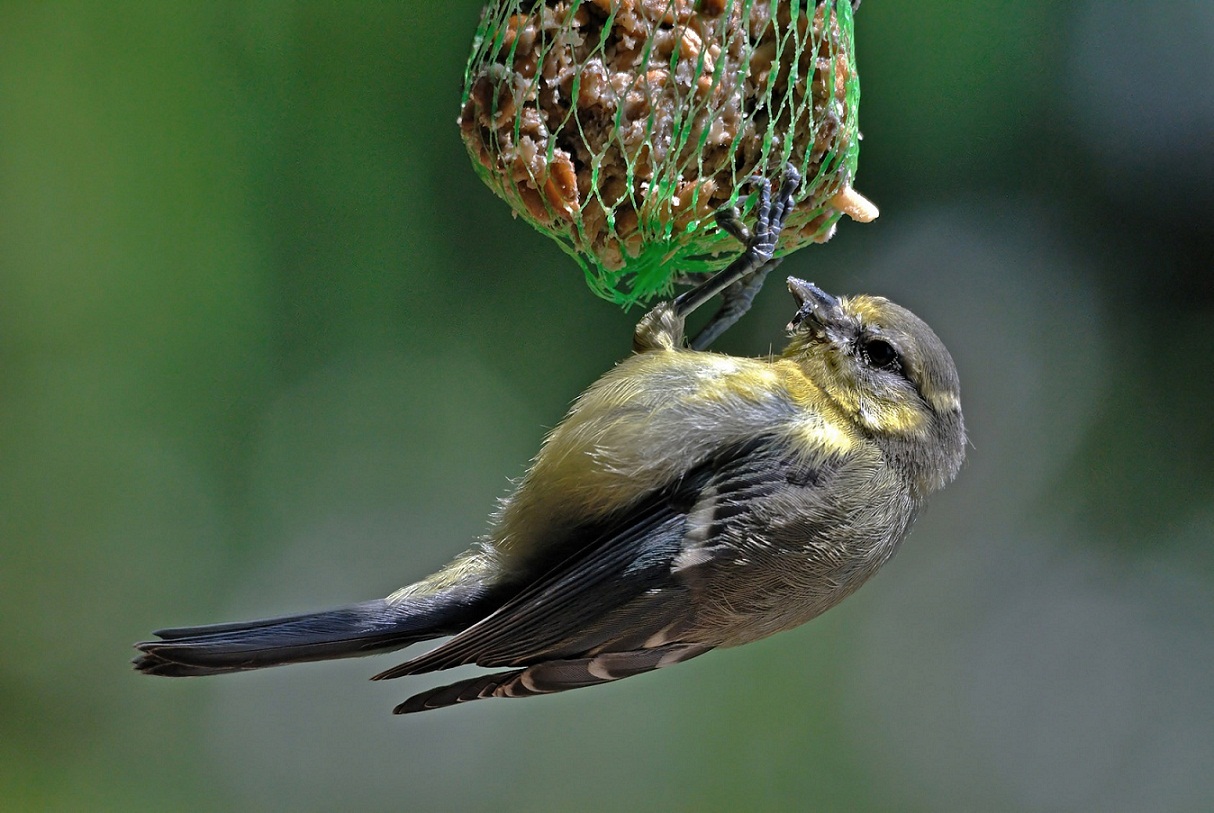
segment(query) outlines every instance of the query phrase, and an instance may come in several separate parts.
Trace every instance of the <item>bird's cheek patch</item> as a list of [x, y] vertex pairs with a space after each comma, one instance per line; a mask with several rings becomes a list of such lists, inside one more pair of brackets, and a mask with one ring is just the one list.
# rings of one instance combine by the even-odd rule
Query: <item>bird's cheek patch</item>
[[868, 400], [862, 403], [858, 414], [862, 423], [870, 430], [890, 435], [912, 435], [922, 432], [925, 426], [925, 419], [922, 411], [911, 406], [898, 404], [884, 403]]

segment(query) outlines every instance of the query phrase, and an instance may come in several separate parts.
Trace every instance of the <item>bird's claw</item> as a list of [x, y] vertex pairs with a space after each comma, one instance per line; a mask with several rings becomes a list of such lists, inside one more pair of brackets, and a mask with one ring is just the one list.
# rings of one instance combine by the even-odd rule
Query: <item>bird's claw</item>
[[[715, 217], [719, 227], [743, 243], [745, 250], [730, 265], [693, 289], [678, 296], [673, 302], [673, 315], [681, 320], [714, 296], [723, 292], [725, 301], [721, 309], [691, 342], [693, 348], [702, 349], [744, 314], [766, 275], [779, 261], [774, 258], [780, 234], [787, 218], [795, 204], [794, 197], [801, 182], [801, 175], [793, 166], [787, 165], [778, 191], [773, 199], [770, 181], [756, 175], [747, 181], [757, 187], [757, 198], [754, 211], [755, 221], [753, 229], [746, 228], [737, 209], [732, 207], [720, 210]], [[637, 347], [646, 346], [653, 342], [640, 342]]]
[[717, 211], [716, 218], [717, 226], [737, 239], [746, 247], [746, 252], [753, 258], [766, 262], [774, 254], [779, 237], [787, 218], [795, 204], [794, 198], [802, 179], [800, 173], [791, 165], [787, 165], [779, 188], [773, 200], [770, 180], [760, 176], [752, 176], [746, 180], [756, 188], [758, 198], [755, 207], [755, 224], [753, 232], [743, 223], [738, 207], [728, 207]]

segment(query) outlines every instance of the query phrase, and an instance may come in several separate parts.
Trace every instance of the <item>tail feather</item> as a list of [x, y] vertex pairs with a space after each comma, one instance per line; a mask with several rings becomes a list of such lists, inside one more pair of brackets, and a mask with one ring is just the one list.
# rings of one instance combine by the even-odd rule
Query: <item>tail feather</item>
[[175, 677], [221, 674], [294, 663], [358, 656], [402, 648], [416, 642], [450, 634], [475, 619], [479, 611], [471, 597], [440, 596], [397, 603], [379, 599], [321, 612], [252, 621], [166, 629], [153, 633], [160, 639], [135, 644], [141, 654], [132, 661], [137, 670], [147, 674]]
[[[173, 640], [196, 637], [203, 635], [217, 635], [221, 633], [240, 632], [281, 625], [291, 622], [304, 622], [315, 617], [318, 613], [305, 613], [297, 615], [274, 617], [266, 619], [238, 622], [219, 623], [186, 627], [168, 628], [157, 630], [152, 633], [162, 640]], [[362, 605], [355, 605], [350, 608], [340, 608], [331, 612], [335, 613], [344, 610], [353, 610]], [[368, 605], [375, 605], [381, 602], [367, 602]]]

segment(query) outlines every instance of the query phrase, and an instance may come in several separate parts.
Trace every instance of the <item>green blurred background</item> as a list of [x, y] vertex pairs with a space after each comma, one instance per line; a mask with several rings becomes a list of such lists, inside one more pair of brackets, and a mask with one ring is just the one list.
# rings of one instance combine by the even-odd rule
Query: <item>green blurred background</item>
[[[833, 242], [798, 253], [784, 268], [834, 291], [885, 293], [928, 319], [952, 349], [961, 371], [973, 448], [960, 480], [932, 503], [903, 552], [857, 597], [803, 629], [618, 685], [525, 702], [489, 702], [411, 718], [392, 718], [390, 706], [439, 677], [372, 684], [365, 679], [397, 658], [319, 664], [211, 680], [168, 682], [132, 673], [130, 644], [157, 627], [284, 613], [379, 596], [439, 565], [485, 528], [487, 514], [577, 392], [628, 351], [633, 314], [592, 298], [567, 256], [511, 215], [474, 177], [454, 123], [478, 2], [1, 3], [0, 7], [0, 805], [6, 810], [581, 810], [1198, 811], [1214, 809], [1214, 102], [1214, 4], [1206, 2], [865, 2], [857, 17], [865, 142], [858, 185], [884, 212], [872, 226], [843, 223]], [[720, 346], [753, 355], [778, 342], [793, 305], [777, 280]]]

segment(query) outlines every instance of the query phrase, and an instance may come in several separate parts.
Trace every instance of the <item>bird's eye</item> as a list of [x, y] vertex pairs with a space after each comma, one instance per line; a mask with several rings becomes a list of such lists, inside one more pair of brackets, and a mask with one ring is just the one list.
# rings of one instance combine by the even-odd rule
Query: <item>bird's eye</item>
[[865, 359], [870, 366], [879, 369], [895, 369], [899, 363], [899, 354], [890, 342], [875, 337], [864, 342], [862, 346], [862, 352]]

